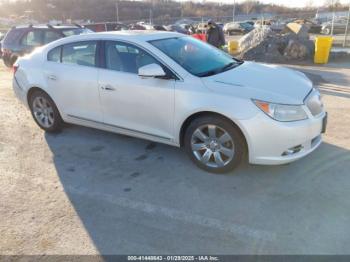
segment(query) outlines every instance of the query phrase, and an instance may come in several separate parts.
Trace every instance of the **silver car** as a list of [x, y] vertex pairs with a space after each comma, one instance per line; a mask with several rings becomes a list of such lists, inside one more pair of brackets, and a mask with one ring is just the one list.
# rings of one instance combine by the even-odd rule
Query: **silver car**
[[296, 160], [312, 152], [321, 144], [321, 133], [325, 131], [326, 114], [318, 91], [306, 77], [301, 73], [281, 67], [237, 60], [225, 53], [203, 42], [182, 34], [169, 32], [123, 31], [74, 36], [56, 41], [35, 51], [30, 55], [19, 59], [15, 66], [13, 88], [18, 97], [30, 110], [38, 126], [48, 132], [58, 132], [66, 122], [111, 131], [184, 148], [195, 164], [207, 171], [219, 173], [231, 170], [245, 159], [254, 164], [281, 164]]

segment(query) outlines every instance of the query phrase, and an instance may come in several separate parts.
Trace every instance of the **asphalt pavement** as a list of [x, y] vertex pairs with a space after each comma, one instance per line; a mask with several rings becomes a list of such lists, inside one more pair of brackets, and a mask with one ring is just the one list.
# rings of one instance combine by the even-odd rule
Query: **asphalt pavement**
[[[349, 254], [350, 230], [350, 91], [342, 89], [323, 94], [324, 103], [329, 113], [329, 125], [322, 145], [310, 155], [294, 163], [280, 166], [259, 166], [243, 164], [236, 170], [226, 175], [213, 175], [200, 170], [193, 165], [181, 149], [84, 127], [69, 125], [59, 134], [46, 134], [36, 126], [29, 112], [15, 99], [11, 86], [11, 71], [0, 65], [0, 215], [0, 254], [209, 254]], [[324, 80], [335, 86], [349, 86], [349, 70], [342, 69], [303, 67], [303, 71], [307, 70], [316, 75], [317, 85], [325, 86]]]

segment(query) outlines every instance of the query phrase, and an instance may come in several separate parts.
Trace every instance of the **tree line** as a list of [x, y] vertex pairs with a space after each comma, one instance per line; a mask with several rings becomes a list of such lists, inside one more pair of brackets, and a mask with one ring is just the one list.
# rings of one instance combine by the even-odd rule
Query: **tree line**
[[[171, 0], [152, 0], [138, 1], [116, 0], [14, 0], [2, 0], [0, 8], [0, 16], [3, 17], [15, 16], [19, 17], [24, 16], [28, 16], [33, 19], [43, 22], [54, 19], [59, 20], [73, 19], [74, 20], [91, 20], [96, 22], [101, 21], [114, 21], [118, 18], [120, 21], [143, 20], [149, 19], [150, 16], [156, 19], [166, 20], [171, 18], [190, 17], [227, 17], [232, 16], [233, 8], [233, 4], [222, 4], [210, 2], [205, 0], [200, 3], [196, 2], [179, 2]], [[235, 11], [238, 14], [249, 14], [272, 13], [276, 14], [293, 13], [299, 13], [302, 9], [290, 8], [285, 6], [270, 4], [264, 4], [258, 1], [251, 0], [247, 0], [236, 4]], [[337, 6], [329, 6], [329, 0], [325, 0], [328, 9], [337, 8], [337, 10], [347, 9], [342, 5], [336, 0]], [[307, 8], [308, 11], [313, 10], [311, 0]]]

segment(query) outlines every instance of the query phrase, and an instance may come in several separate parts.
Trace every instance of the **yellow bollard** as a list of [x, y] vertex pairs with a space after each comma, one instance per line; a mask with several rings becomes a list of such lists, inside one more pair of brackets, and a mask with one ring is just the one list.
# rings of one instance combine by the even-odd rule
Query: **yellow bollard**
[[231, 54], [237, 54], [238, 52], [239, 46], [238, 41], [234, 40], [230, 40], [229, 42], [228, 40], [228, 52]]
[[333, 38], [331, 37], [316, 37], [315, 42], [315, 48], [314, 63], [317, 64], [324, 64], [328, 63], [329, 55], [332, 46]]

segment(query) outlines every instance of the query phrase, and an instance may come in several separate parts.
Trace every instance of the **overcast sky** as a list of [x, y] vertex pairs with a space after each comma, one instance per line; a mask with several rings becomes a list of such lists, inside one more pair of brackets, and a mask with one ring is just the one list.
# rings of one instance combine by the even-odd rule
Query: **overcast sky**
[[[281, 4], [286, 6], [295, 7], [303, 7], [307, 4], [305, 3], [310, 3], [310, 0], [260, 0], [260, 2], [266, 3], [270, 3]], [[312, 1], [314, 6], [321, 5], [325, 4], [325, 0], [314, 0]], [[217, 2], [228, 3], [232, 3], [235, 1], [233, 0], [205, 0], [208, 1]], [[349, 3], [350, 1], [350, 0], [341, 0], [342, 3]], [[236, 0], [236, 2], [242, 2], [245, 0]], [[202, 2], [202, 0], [195, 0], [198, 2]], [[180, 1], [187, 1], [185, 0], [177, 0]]]

